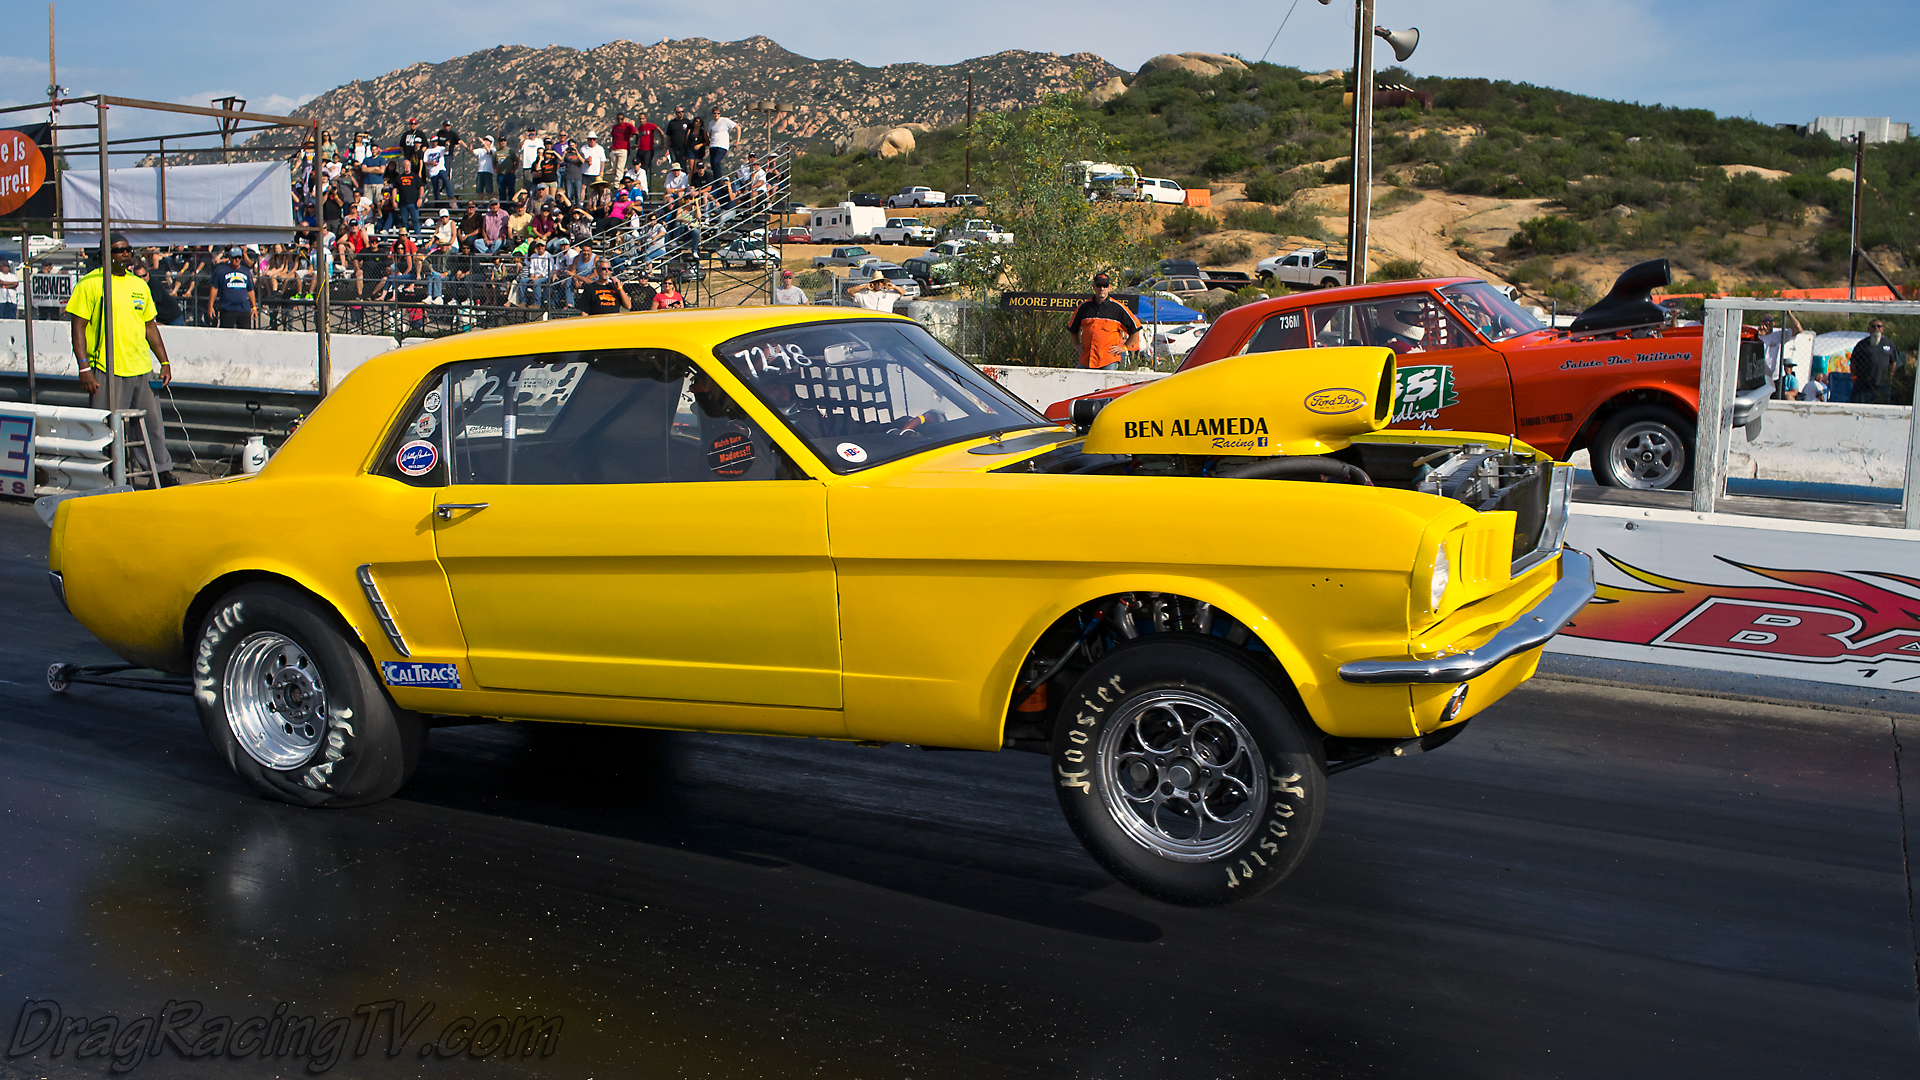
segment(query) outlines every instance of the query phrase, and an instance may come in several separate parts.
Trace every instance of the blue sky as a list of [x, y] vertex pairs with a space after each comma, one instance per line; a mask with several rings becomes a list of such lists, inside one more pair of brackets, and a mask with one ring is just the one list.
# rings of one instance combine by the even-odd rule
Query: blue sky
[[[795, 3], [545, 5], [517, 0], [335, 0], [315, 7], [203, 0], [186, 5], [155, 0], [58, 0], [60, 82], [78, 93], [99, 92], [199, 104], [229, 92], [248, 98], [254, 108], [281, 111], [331, 87], [420, 61], [435, 62], [497, 44], [592, 46], [620, 38], [644, 42], [697, 36], [726, 41], [762, 33], [803, 56], [848, 58], [869, 65], [903, 61], [948, 63], [1009, 49], [1097, 53], [1127, 69], [1155, 54], [1188, 50], [1229, 51], [1257, 60], [1291, 7], [1295, 9], [1268, 58], [1312, 70], [1346, 66], [1351, 57], [1352, 0], [1172, 3], [1167, 0], [1117, 0], [1042, 8], [1014, 0], [965, 0], [958, 4], [887, 5], [885, 17], [828, 18]], [[1376, 22], [1392, 27], [1419, 26], [1424, 37], [1407, 67], [1418, 74], [1514, 79], [1609, 98], [1692, 107], [1769, 122], [1805, 122], [1817, 115], [1873, 115], [1920, 122], [1920, 44], [1915, 43], [1913, 0], [1843, 0], [1821, 4], [1775, 0], [1697, 0], [1687, 5], [1637, 0], [1379, 0]], [[44, 0], [7, 0], [8, 33], [0, 42], [0, 104], [43, 100], [46, 81]]]

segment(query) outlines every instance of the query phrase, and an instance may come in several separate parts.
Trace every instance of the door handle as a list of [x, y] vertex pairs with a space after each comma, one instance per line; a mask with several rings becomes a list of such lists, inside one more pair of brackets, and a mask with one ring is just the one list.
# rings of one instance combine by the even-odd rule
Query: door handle
[[434, 513], [443, 520], [450, 520], [455, 510], [482, 510], [488, 508], [489, 503], [481, 502], [477, 503], [447, 504], [435, 505]]

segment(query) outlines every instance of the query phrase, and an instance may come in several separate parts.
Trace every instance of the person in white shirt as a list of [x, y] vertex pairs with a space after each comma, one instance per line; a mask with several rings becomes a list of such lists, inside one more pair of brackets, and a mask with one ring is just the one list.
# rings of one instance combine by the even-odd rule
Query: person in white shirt
[[686, 173], [677, 162], [671, 167], [667, 180], [664, 185], [665, 191], [670, 194], [678, 192], [685, 192], [689, 186], [689, 181]]
[[867, 284], [849, 289], [848, 293], [859, 307], [883, 313], [892, 313], [897, 302], [904, 295], [904, 291], [885, 276], [881, 270], [875, 270]]
[[1800, 400], [1823, 402], [1830, 400], [1830, 389], [1827, 382], [1826, 360], [1823, 356], [1812, 359], [1812, 371], [1808, 381], [1800, 390]]
[[520, 190], [531, 191], [533, 186], [533, 177], [542, 153], [546, 148], [545, 143], [538, 135], [537, 130], [529, 128], [519, 146], [517, 177]]
[[495, 193], [495, 171], [498, 163], [492, 136], [486, 136], [481, 139], [481, 144], [471, 149], [476, 165], [476, 195], [491, 195]]
[[607, 158], [606, 150], [598, 143], [597, 136], [589, 134], [585, 147], [580, 149], [585, 161], [583, 172], [586, 184], [590, 187], [602, 178]]
[[448, 149], [443, 140], [437, 140], [423, 150], [423, 162], [429, 187], [429, 198], [451, 198], [451, 190], [449, 172], [447, 166]]
[[730, 119], [723, 116], [720, 106], [716, 104], [711, 110], [712, 120], [708, 125], [709, 167], [709, 174], [716, 177], [724, 175], [724, 162], [730, 151], [732, 142], [738, 133], [738, 125]]
[[773, 301], [774, 305], [805, 305], [807, 301], [806, 292], [793, 284], [794, 274], [789, 270], [782, 270], [780, 274], [781, 286], [773, 292]]
[[[1775, 397], [1781, 396], [1783, 389], [1781, 374], [1784, 345], [1790, 338], [1784, 329], [1775, 329], [1775, 319], [1771, 312], [1761, 315], [1758, 340], [1762, 343], [1768, 379], [1775, 385]], [[1796, 334], [1804, 331], [1796, 314], [1789, 311], [1786, 316], [1792, 323]]]
[[0, 319], [13, 319], [19, 317], [19, 306], [21, 298], [21, 276], [15, 272], [10, 257], [0, 254]]

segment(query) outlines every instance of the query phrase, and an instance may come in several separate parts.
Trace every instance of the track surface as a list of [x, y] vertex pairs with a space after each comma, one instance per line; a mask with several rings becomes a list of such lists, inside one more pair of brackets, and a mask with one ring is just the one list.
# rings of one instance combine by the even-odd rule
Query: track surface
[[[0, 1035], [12, 1037], [23, 999], [56, 999], [68, 1015], [139, 1017], [191, 998], [215, 1014], [353, 1016], [356, 1006], [388, 999], [435, 1006], [398, 1057], [385, 1054], [385, 1023], [363, 1057], [350, 1045], [332, 1075], [631, 1077], [1913, 1077], [1920, 1074], [1920, 1016], [1906, 835], [1920, 822], [1920, 720], [1862, 711], [1792, 707], [1545, 677], [1520, 690], [1438, 754], [1371, 766], [1334, 778], [1325, 829], [1302, 871], [1257, 902], [1195, 911], [1153, 903], [1112, 883], [1079, 851], [1058, 815], [1041, 757], [878, 750], [802, 741], [496, 725], [436, 730], [417, 780], [395, 800], [356, 811], [303, 811], [258, 799], [214, 761], [186, 699], [87, 686], [53, 696], [41, 681], [49, 661], [110, 659], [56, 604], [44, 582], [44, 531], [26, 508], [0, 505]], [[557, 1052], [505, 1060], [420, 1056], [451, 1019], [562, 1015]], [[301, 1076], [307, 1058], [184, 1060], [171, 1048], [138, 1064], [133, 1076]], [[0, 1077], [109, 1075], [109, 1061], [69, 1049], [0, 1059]]]

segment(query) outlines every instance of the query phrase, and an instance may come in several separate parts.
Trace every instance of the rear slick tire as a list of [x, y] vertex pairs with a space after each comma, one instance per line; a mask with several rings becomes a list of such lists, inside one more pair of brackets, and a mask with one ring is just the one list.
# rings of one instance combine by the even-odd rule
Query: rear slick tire
[[1244, 652], [1196, 635], [1162, 634], [1135, 640], [1109, 653], [1086, 672], [1060, 707], [1052, 751], [1056, 794], [1071, 828], [1092, 857], [1120, 881], [1152, 897], [1183, 905], [1215, 905], [1248, 898], [1277, 885], [1300, 863], [1318, 833], [1327, 781], [1321, 755], [1265, 670]]
[[1620, 410], [1602, 422], [1588, 451], [1595, 481], [1603, 486], [1642, 490], [1691, 490], [1694, 472], [1695, 426], [1675, 410], [1661, 405], [1641, 404]]
[[243, 586], [224, 596], [203, 619], [193, 661], [194, 701], [208, 739], [235, 774], [275, 800], [310, 807], [352, 807], [383, 800], [402, 788], [413, 775], [425, 742], [426, 724], [418, 714], [394, 706], [375, 676], [373, 667], [333, 612], [300, 591], [285, 585], [262, 583]]

